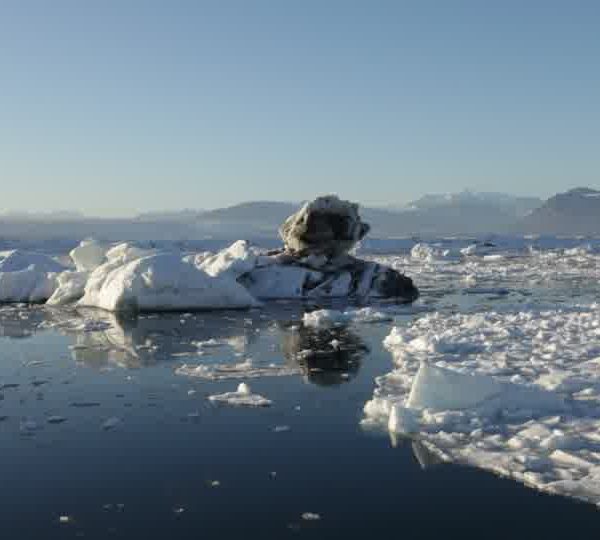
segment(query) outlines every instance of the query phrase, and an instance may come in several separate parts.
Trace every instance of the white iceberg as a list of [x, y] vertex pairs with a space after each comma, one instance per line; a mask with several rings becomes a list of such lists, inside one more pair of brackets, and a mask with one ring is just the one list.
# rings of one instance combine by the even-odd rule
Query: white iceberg
[[257, 305], [256, 300], [240, 285], [235, 281], [226, 277], [213, 278], [189, 262], [184, 262], [180, 256], [168, 253], [156, 254], [128, 261], [132, 254], [126, 249], [122, 249], [115, 258], [109, 251], [108, 262], [95, 269], [86, 284], [84, 297], [79, 301], [78, 306], [96, 307], [111, 311], [175, 311], [209, 309], [246, 308]]

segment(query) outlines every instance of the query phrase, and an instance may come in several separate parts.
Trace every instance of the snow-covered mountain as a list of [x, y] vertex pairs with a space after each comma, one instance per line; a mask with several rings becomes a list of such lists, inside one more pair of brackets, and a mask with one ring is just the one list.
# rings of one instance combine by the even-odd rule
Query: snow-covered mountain
[[563, 193], [557, 194], [549, 199], [541, 206], [524, 217], [517, 225], [518, 229], [526, 232], [552, 234], [595, 234], [600, 233], [600, 191], [589, 188], [576, 188]]

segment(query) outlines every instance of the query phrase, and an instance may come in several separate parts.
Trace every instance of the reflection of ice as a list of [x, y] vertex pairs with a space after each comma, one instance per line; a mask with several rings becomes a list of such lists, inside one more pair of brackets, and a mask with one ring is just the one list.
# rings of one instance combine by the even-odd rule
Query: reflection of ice
[[368, 349], [357, 334], [347, 328], [339, 327], [324, 329], [317, 329], [302, 326], [288, 330], [283, 334], [282, 348], [288, 364], [299, 367], [308, 381], [318, 385], [328, 386], [346, 382], [356, 376], [359, 370], [362, 358]]
[[74, 342], [71, 348], [74, 359], [78, 362], [98, 367], [114, 364], [129, 368], [155, 364], [159, 361], [178, 359], [185, 357], [197, 357], [205, 351], [202, 344], [209, 341], [230, 347], [239, 353], [244, 351], [250, 341], [255, 338], [255, 327], [245, 325], [244, 319], [238, 318], [225, 319], [223, 315], [211, 314], [197, 315], [125, 316], [97, 310], [83, 310], [79, 309], [66, 315], [62, 310], [53, 312], [52, 321], [45, 324], [74, 337]]

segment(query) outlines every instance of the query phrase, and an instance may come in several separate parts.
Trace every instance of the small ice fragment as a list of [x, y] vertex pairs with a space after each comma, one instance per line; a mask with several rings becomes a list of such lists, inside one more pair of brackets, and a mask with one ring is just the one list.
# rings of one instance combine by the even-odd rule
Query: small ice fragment
[[20, 426], [20, 431], [24, 433], [32, 433], [39, 429], [39, 427], [37, 423], [33, 420], [29, 419], [25, 419], [21, 421]]
[[174, 508], [174, 510], [173, 510], [176, 515], [180, 515], [185, 512], [185, 508], [183, 507], [176, 507], [178, 508]]
[[275, 433], [286, 432], [291, 430], [291, 427], [287, 425], [278, 425], [273, 428], [273, 430]]
[[249, 386], [245, 383], [241, 383], [235, 392], [227, 392], [222, 394], [212, 395], [208, 397], [209, 400], [215, 402], [220, 402], [232, 405], [250, 406], [261, 407], [272, 405], [272, 401], [258, 394], [252, 394]]
[[61, 515], [59, 518], [59, 523], [64, 524], [70, 523], [72, 520], [71, 516], [65, 515]]
[[218, 480], [214, 480], [210, 482], [210, 486], [214, 488], [215, 487], [219, 487], [220, 485], [220, 481]]
[[195, 394], [196, 392], [197, 391], [193, 389], [189, 389], [191, 390], [188, 390], [187, 394], [190, 395], [190, 396]]
[[121, 419], [117, 417], [111, 417], [106, 420], [102, 425], [102, 429], [107, 430], [108, 430], [112, 429], [116, 427], [121, 423]]
[[321, 519], [321, 517], [318, 513], [306, 512], [301, 515], [303, 520], [308, 521], [316, 521]]
[[56, 415], [52, 415], [54, 416], [50, 416], [47, 418], [47, 422], [51, 424], [59, 424], [65, 422], [67, 419], [64, 417]]

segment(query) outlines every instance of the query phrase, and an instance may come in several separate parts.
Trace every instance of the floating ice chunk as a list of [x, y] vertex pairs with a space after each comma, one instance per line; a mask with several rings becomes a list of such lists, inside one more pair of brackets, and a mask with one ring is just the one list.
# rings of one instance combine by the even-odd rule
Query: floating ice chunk
[[115, 417], [111, 417], [102, 423], [102, 429], [105, 430], [110, 430], [115, 428], [120, 425], [122, 422], [121, 418]]
[[85, 288], [89, 275], [87, 272], [81, 272], [65, 271], [56, 276], [57, 286], [52, 295], [47, 301], [47, 305], [56, 306], [64, 305], [79, 300], [84, 294]]
[[301, 516], [303, 520], [308, 521], [316, 521], [321, 519], [321, 517], [318, 513], [306, 512], [301, 515]]
[[431, 262], [437, 259], [441, 259], [446, 257], [449, 255], [449, 251], [436, 248], [432, 246], [425, 243], [417, 243], [412, 247], [411, 252], [411, 258], [417, 260], [428, 262]]
[[378, 311], [370, 307], [354, 310], [350, 310], [343, 312], [337, 310], [323, 309], [303, 314], [303, 324], [308, 327], [316, 328], [320, 328], [343, 325], [350, 323], [373, 323], [384, 322], [392, 320], [392, 316], [390, 314]]
[[109, 252], [109, 261], [99, 267], [91, 274], [85, 289], [85, 295], [79, 302], [80, 306], [98, 307], [111, 311], [179, 311], [205, 309], [247, 308], [258, 305], [256, 300], [240, 285], [233, 280], [225, 277], [213, 278], [190, 263], [184, 262], [179, 256], [165, 253], [139, 258], [124, 264], [114, 263]]
[[63, 423], [67, 420], [64, 416], [52, 415], [54, 416], [49, 416], [46, 421], [50, 424], [59, 424]]
[[175, 370], [175, 374], [216, 381], [221, 380], [229, 380], [253, 378], [285, 376], [299, 375], [301, 372], [300, 368], [279, 365], [259, 366], [254, 365], [250, 359], [243, 362], [235, 364], [211, 364], [189, 365], [185, 364]]
[[209, 396], [209, 401], [224, 403], [232, 405], [262, 407], [271, 405], [272, 401], [258, 394], [252, 394], [249, 386], [245, 383], [241, 383], [235, 392], [226, 392], [226, 393]]
[[304, 314], [302, 321], [305, 326], [315, 328], [342, 325], [348, 323], [349, 321], [348, 317], [343, 313], [336, 310], [325, 309], [321, 310], [318, 310]]
[[91, 272], [106, 261], [106, 254], [108, 250], [107, 246], [103, 245], [92, 239], [86, 239], [81, 242], [80, 245], [73, 249], [69, 254], [75, 265], [78, 272]]
[[460, 250], [461, 254], [466, 256], [481, 255], [487, 255], [493, 251], [497, 249], [494, 245], [487, 243], [474, 243]]
[[41, 428], [38, 423], [32, 419], [26, 418], [20, 422], [20, 432], [27, 434], [31, 434], [35, 432]]

